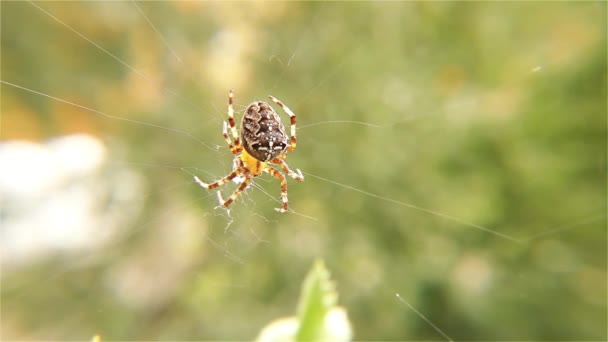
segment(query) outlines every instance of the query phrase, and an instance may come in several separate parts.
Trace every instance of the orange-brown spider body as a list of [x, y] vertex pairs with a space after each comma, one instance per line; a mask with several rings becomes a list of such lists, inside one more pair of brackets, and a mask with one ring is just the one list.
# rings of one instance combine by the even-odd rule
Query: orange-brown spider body
[[249, 105], [244, 113], [241, 125], [241, 136], [244, 148], [251, 156], [258, 160], [265, 162], [284, 154], [289, 144], [289, 140], [279, 116], [269, 104], [262, 101], [258, 101]]
[[[219, 180], [210, 184], [204, 182], [195, 176], [195, 181], [200, 185], [208, 189], [214, 189], [238, 177], [242, 177], [243, 181], [230, 197], [225, 202], [218, 190], [218, 197], [221, 205], [227, 208], [249, 184], [253, 178], [266, 172], [281, 181], [281, 193], [282, 207], [274, 209], [280, 212], [288, 212], [287, 183], [285, 177], [282, 173], [269, 165], [277, 165], [288, 175], [298, 181], [303, 181], [304, 177], [298, 168], [296, 173], [290, 169], [284, 160], [287, 154], [296, 148], [296, 115], [280, 101], [270, 95], [270, 98], [290, 116], [291, 130], [291, 137], [289, 138], [279, 116], [268, 103], [261, 101], [252, 102], [246, 109], [241, 122], [241, 133], [239, 138], [234, 119], [233, 100], [233, 90], [229, 94], [228, 123], [224, 122], [223, 135], [232, 153], [236, 155], [233, 164], [233, 169], [231, 173]], [[228, 127], [230, 128], [232, 140], [228, 133]]]

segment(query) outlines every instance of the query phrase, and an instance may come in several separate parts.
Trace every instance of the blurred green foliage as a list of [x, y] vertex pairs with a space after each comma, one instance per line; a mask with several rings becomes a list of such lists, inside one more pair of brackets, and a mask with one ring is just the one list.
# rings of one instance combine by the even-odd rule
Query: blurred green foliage
[[337, 306], [337, 294], [334, 283], [330, 280], [330, 275], [322, 260], [317, 260], [304, 281], [299, 299], [297, 316], [277, 320], [266, 326], [256, 340], [260, 342], [281, 341], [350, 341], [352, 337], [352, 331], [345, 310]]
[[[2, 2], [1, 79], [117, 117], [144, 122], [164, 128], [103, 116], [2, 83], [2, 139], [39, 139], [82, 131], [102, 138], [110, 150], [109, 165], [136, 169], [145, 182], [144, 210], [111, 246], [84, 254], [95, 261], [84, 267], [72, 267], [83, 255], [55, 256], [2, 274], [2, 340], [75, 340], [99, 333], [103, 340], [250, 340], [271, 319], [291, 315], [303, 276], [314, 258], [323, 258], [331, 268], [357, 340], [440, 340], [442, 336], [394, 296], [398, 293], [454, 340], [606, 340], [606, 205], [606, 93], [606, 2], [408, 2], [332, 3], [304, 2], [136, 2], [139, 9], [131, 2], [38, 2], [34, 5], [24, 2]], [[228, 173], [232, 158], [220, 134], [230, 87], [235, 87], [237, 110], [272, 93], [298, 114], [298, 148], [286, 161], [306, 174], [305, 183], [289, 182], [290, 203], [297, 214], [278, 215], [274, 211], [280, 185], [264, 176], [232, 206], [231, 219], [216, 208], [215, 194], [193, 184], [190, 172], [208, 181]]]

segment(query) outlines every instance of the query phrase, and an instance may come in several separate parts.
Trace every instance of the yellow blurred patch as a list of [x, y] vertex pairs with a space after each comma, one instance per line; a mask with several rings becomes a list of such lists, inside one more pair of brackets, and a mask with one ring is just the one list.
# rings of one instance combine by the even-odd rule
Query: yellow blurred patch
[[44, 139], [45, 135], [40, 118], [35, 112], [23, 104], [3, 99], [2, 108], [2, 112], [0, 124], [0, 139], [5, 140], [24, 140], [39, 141]]

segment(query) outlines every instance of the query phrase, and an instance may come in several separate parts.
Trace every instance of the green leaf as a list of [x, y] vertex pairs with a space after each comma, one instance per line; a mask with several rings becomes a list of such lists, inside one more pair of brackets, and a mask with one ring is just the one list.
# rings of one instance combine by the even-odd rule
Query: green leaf
[[298, 307], [297, 317], [285, 318], [277, 320], [265, 327], [257, 338], [257, 342], [312, 341], [350, 341], [352, 337], [352, 331], [345, 310], [336, 306], [338, 295], [329, 273], [324, 264], [321, 260], [317, 260], [304, 281]]
[[335, 286], [331, 280], [330, 275], [322, 260], [317, 260], [304, 282], [298, 308], [298, 318], [300, 322], [299, 328], [296, 337], [296, 341], [316, 341], [324, 338], [324, 324], [326, 317], [328, 317], [330, 310], [337, 304], [337, 294], [335, 290]]

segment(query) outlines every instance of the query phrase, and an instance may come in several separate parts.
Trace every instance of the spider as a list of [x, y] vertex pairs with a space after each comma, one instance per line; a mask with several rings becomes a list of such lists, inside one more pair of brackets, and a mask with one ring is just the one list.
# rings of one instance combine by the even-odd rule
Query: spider
[[[194, 179], [199, 185], [207, 189], [214, 189], [238, 177], [242, 177], [243, 181], [227, 200], [223, 200], [219, 190], [218, 197], [221, 206], [228, 208], [247, 187], [254, 177], [260, 176], [265, 171], [279, 180], [281, 184], [281, 192], [282, 208], [274, 208], [278, 212], [283, 213], [288, 211], [287, 182], [285, 176], [271, 165], [279, 166], [284, 172], [297, 181], [304, 182], [304, 177], [299, 169], [291, 170], [285, 161], [287, 153], [294, 151], [296, 147], [296, 115], [285, 105], [273, 96], [268, 97], [279, 106], [290, 116], [291, 130], [291, 138], [286, 135], [284, 126], [281, 122], [280, 117], [270, 105], [263, 101], [257, 101], [249, 104], [244, 113], [241, 123], [240, 139], [234, 120], [233, 97], [234, 93], [231, 88], [228, 100], [228, 123], [223, 122], [223, 136], [235, 157], [233, 161], [233, 171], [226, 176], [210, 184], [202, 181], [195, 175]], [[228, 136], [228, 127], [230, 128], [232, 139]]]

